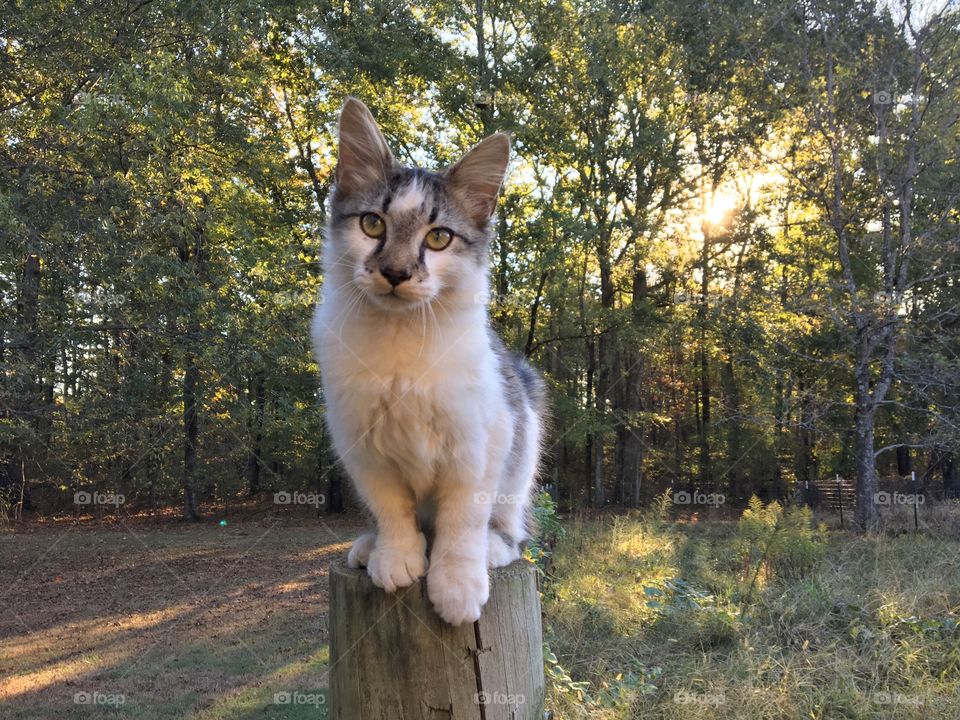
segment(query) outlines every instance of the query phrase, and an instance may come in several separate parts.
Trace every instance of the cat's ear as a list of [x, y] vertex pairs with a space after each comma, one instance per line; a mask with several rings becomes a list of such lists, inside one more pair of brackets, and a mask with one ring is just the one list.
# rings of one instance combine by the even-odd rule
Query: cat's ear
[[353, 97], [347, 97], [340, 115], [338, 136], [339, 140], [338, 157], [335, 175], [336, 184], [339, 191], [349, 192], [368, 185], [385, 182], [394, 166], [394, 158], [371, 113], [364, 103]]
[[469, 151], [453, 166], [445, 174], [451, 189], [472, 220], [478, 225], [486, 224], [494, 212], [498, 195], [506, 173], [510, 151], [510, 137], [504, 133], [496, 133], [483, 140]]

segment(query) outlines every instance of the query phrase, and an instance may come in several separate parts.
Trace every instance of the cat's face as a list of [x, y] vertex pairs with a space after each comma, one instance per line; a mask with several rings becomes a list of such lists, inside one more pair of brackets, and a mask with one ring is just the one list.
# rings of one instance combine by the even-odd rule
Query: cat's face
[[398, 166], [365, 105], [350, 97], [341, 113], [339, 157], [328, 238], [332, 246], [326, 254], [327, 264], [336, 263], [338, 276], [349, 279], [358, 292], [381, 308], [398, 311], [410, 310], [438, 298], [473, 291], [478, 276], [486, 272], [490, 220], [509, 157], [509, 144], [505, 135], [493, 135], [478, 145], [443, 174]]

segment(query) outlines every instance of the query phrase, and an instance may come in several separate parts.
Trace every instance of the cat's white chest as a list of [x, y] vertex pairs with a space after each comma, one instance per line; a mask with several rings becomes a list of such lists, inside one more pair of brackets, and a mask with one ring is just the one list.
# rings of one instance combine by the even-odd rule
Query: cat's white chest
[[416, 332], [373, 333], [359, 325], [341, 329], [321, 328], [318, 336], [325, 391], [334, 439], [340, 453], [363, 454], [369, 460], [396, 468], [418, 493], [430, 490], [437, 471], [452, 454], [459, 453], [489, 420], [483, 397], [490, 391], [491, 359], [484, 326], [428, 331], [426, 336]]
[[450, 434], [454, 429], [437, 388], [421, 379], [404, 376], [396, 376], [381, 383], [371, 384], [368, 391], [360, 390], [357, 395], [358, 402], [349, 402], [355, 408], [354, 431], [362, 438], [361, 443], [366, 451], [380, 456], [401, 467], [406, 475], [418, 477], [431, 474], [450, 444]]

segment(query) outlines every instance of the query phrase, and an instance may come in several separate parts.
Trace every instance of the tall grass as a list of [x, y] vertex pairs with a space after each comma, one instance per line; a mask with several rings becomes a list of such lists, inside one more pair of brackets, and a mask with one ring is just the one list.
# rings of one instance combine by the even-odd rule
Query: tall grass
[[556, 545], [544, 584], [545, 635], [554, 663], [548, 663], [551, 688], [548, 703], [558, 720], [650, 718], [795, 718], [799, 719], [960, 718], [960, 541], [917, 534], [858, 538], [814, 526], [808, 512], [753, 502], [739, 522], [669, 523], [658, 513], [570, 521]]

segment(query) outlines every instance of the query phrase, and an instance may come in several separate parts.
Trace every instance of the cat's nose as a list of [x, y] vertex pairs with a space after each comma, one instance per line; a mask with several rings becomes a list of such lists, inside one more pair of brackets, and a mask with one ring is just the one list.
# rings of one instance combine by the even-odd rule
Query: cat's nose
[[411, 277], [411, 273], [406, 270], [402, 270], [386, 267], [382, 267], [380, 270], [381, 274], [387, 279], [391, 286], [395, 287], [407, 280]]

